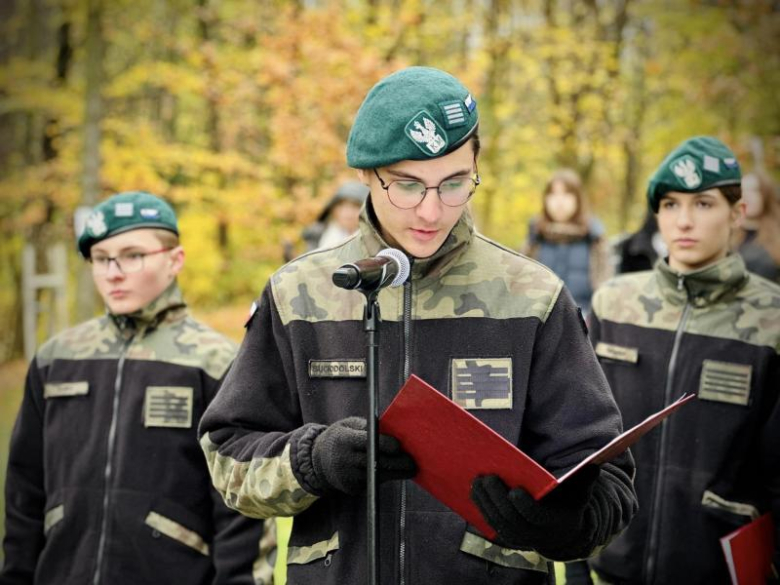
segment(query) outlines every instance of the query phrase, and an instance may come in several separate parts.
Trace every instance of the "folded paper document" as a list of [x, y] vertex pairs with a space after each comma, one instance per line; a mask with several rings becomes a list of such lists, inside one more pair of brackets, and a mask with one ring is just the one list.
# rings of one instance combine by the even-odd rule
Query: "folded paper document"
[[732, 585], [764, 585], [770, 576], [778, 577], [777, 573], [772, 564], [772, 558], [774, 550], [774, 527], [771, 514], [767, 513], [722, 538], [721, 544], [730, 572]]
[[687, 395], [625, 432], [557, 479], [524, 453], [474, 416], [413, 374], [380, 418], [379, 432], [397, 437], [405, 450], [414, 458], [419, 470], [414, 481], [484, 534], [487, 538], [495, 538], [495, 532], [484, 520], [481, 514], [470, 498], [471, 483], [477, 476], [496, 474], [511, 487], [523, 487], [537, 500], [589, 464], [601, 464], [616, 457], [675, 410], [696, 396]]

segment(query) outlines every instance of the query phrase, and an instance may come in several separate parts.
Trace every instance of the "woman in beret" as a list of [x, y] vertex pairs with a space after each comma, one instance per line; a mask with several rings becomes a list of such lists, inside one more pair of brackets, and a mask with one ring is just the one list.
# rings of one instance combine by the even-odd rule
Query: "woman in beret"
[[[631, 525], [591, 562], [604, 581], [615, 584], [714, 585], [731, 583], [720, 539], [769, 511], [780, 519], [780, 325], [780, 287], [748, 272], [740, 255], [731, 251], [731, 239], [744, 217], [739, 164], [733, 152], [717, 138], [702, 136], [688, 139], [667, 155], [650, 180], [647, 196], [669, 253], [652, 270], [617, 277], [596, 290], [590, 324], [592, 341], [628, 427], [689, 392], [699, 397], [666, 421], [632, 448], [637, 464], [635, 483], [641, 506]], [[780, 523], [775, 522], [774, 561], [780, 561]]]

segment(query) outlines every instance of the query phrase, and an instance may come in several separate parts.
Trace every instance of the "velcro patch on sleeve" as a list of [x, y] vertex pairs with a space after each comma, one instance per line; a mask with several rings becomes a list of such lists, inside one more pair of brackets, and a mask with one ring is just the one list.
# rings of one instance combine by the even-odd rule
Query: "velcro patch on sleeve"
[[193, 388], [189, 387], [157, 386], [150, 386], [146, 388], [144, 411], [144, 427], [153, 427], [192, 428], [193, 403]]
[[598, 342], [595, 348], [595, 352], [597, 356], [618, 361], [621, 361], [635, 364], [638, 362], [639, 354], [637, 349], [635, 348], [602, 342]]
[[366, 365], [364, 360], [309, 360], [309, 378], [366, 378]]
[[456, 358], [451, 361], [451, 376], [452, 400], [465, 409], [512, 409], [512, 362], [511, 357], [506, 358]]
[[748, 365], [712, 360], [703, 360], [698, 398], [702, 399], [741, 405], [748, 405], [749, 401], [752, 372], [752, 366]]
[[45, 383], [44, 388], [44, 398], [52, 398], [67, 397], [83, 395], [87, 395], [89, 392], [89, 383], [86, 381], [77, 381], [75, 382]]

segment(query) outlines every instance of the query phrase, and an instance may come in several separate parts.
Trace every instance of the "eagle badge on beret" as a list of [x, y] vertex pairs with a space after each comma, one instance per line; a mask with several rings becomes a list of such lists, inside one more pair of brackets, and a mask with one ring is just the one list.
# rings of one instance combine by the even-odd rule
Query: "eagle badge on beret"
[[672, 170], [682, 184], [689, 189], [693, 189], [699, 186], [702, 182], [702, 177], [694, 160], [688, 156], [684, 156], [674, 162], [670, 165]]
[[99, 237], [107, 231], [107, 226], [105, 222], [105, 218], [102, 212], [98, 211], [90, 215], [86, 221], [86, 227], [92, 235]]
[[434, 156], [447, 148], [448, 144], [446, 133], [442, 131], [436, 123], [433, 117], [427, 111], [422, 110], [409, 121], [405, 128], [405, 132], [408, 138], [424, 153], [429, 156]]

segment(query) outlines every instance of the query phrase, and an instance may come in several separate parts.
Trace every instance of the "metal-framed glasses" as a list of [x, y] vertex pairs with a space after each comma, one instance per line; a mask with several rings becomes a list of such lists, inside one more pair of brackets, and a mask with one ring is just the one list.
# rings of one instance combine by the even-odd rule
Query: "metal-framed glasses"
[[442, 204], [451, 207], [458, 207], [464, 205], [473, 195], [481, 181], [478, 170], [471, 176], [457, 176], [446, 179], [437, 186], [428, 187], [420, 181], [409, 179], [400, 179], [391, 181], [386, 184], [380, 176], [378, 171], [374, 169], [381, 186], [386, 192], [391, 203], [401, 209], [411, 209], [420, 204], [431, 189], [436, 190]]
[[93, 272], [97, 274], [104, 274], [108, 273], [111, 262], [115, 263], [119, 271], [124, 274], [136, 273], [142, 271], [144, 267], [144, 259], [146, 256], [153, 255], [172, 250], [172, 247], [168, 247], [148, 252], [133, 251], [123, 252], [114, 257], [99, 254], [90, 256], [89, 260], [92, 265]]

